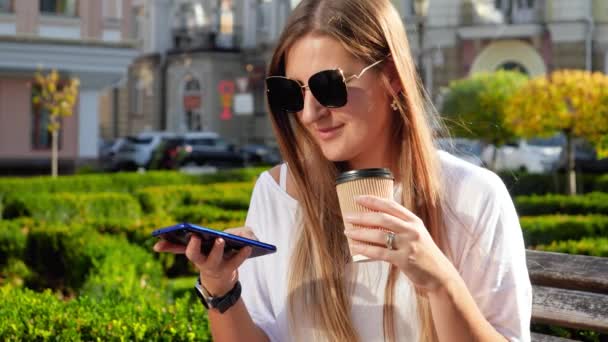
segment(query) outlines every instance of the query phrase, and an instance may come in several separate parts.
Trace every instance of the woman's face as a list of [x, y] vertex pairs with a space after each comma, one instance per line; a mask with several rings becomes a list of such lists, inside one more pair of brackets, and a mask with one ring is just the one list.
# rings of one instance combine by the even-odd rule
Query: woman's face
[[[389, 151], [389, 139], [391, 119], [394, 114], [390, 109], [389, 95], [380, 77], [380, 72], [385, 64], [381, 63], [365, 72], [361, 79], [354, 79], [347, 84], [348, 100], [346, 106], [339, 108], [326, 108], [321, 105], [307, 88], [304, 97], [304, 109], [297, 114], [300, 122], [317, 142], [326, 158], [332, 161], [347, 161], [352, 168], [379, 167], [378, 163], [384, 164], [385, 159], [377, 159], [380, 157], [385, 158]], [[309, 77], [320, 71], [341, 68], [346, 77], [359, 73], [368, 65], [356, 59], [345, 50], [338, 41], [326, 36], [314, 35], [307, 35], [296, 42], [286, 54], [286, 77], [308, 84]]]

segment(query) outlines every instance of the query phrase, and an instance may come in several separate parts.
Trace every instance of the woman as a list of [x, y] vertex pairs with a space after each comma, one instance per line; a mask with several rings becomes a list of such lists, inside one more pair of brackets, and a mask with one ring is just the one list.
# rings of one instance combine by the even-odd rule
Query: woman
[[[245, 261], [250, 250], [244, 249], [229, 261], [220, 257], [224, 242], [219, 239], [208, 257], [200, 255], [200, 239], [194, 236], [185, 250], [161, 240], [154, 249], [185, 254], [200, 271], [201, 288], [214, 297], [234, 298], [221, 310], [209, 309], [209, 320], [215, 341], [283, 341], [298, 340], [353, 341], [394, 340], [405, 341], [530, 341], [529, 326], [531, 311], [531, 288], [526, 267], [523, 239], [514, 207], [506, 188], [497, 176], [435, 149], [430, 128], [434, 124], [425, 110], [402, 21], [389, 0], [304, 0], [295, 8], [280, 38], [270, 64], [267, 91], [273, 127], [286, 163], [262, 174], [255, 185], [246, 222], [248, 229], [239, 231], [276, 245], [278, 253]], [[395, 201], [371, 197], [359, 198], [359, 203], [377, 212], [346, 217], [347, 221], [363, 227], [380, 227], [395, 234], [394, 244], [387, 249], [385, 231], [361, 229], [344, 231], [334, 180], [343, 170], [388, 167], [396, 178]], [[347, 235], [352, 252], [370, 257], [372, 262], [351, 263]], [[239, 299], [236, 283], [240, 280], [242, 295]]]

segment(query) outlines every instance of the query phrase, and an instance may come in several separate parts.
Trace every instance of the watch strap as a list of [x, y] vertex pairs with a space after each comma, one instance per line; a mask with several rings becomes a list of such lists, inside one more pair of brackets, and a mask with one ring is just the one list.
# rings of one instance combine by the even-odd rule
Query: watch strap
[[237, 281], [232, 289], [222, 296], [216, 297], [205, 297], [202, 290], [203, 286], [200, 282], [200, 277], [197, 281], [197, 287], [200, 286], [201, 289], [196, 288], [195, 290], [205, 308], [209, 309], [212, 308], [216, 309], [222, 314], [225, 312], [237, 302], [241, 295], [242, 288], [241, 287], [240, 281]]

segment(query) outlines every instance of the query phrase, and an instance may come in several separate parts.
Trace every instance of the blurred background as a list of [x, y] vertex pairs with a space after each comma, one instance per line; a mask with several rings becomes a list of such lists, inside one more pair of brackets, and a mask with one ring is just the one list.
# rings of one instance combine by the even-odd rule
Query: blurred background
[[[298, 0], [19, 0], [0, 0], [0, 174], [22, 175], [49, 173], [52, 135], [47, 128], [51, 119], [48, 110], [32, 102], [37, 85], [33, 73], [57, 70], [63, 79], [77, 78], [81, 86], [72, 116], [61, 117], [58, 138], [59, 173], [72, 173], [82, 170], [125, 170], [192, 167], [231, 167], [278, 163], [280, 159], [265, 109], [264, 80], [267, 62], [286, 19]], [[556, 70], [567, 69], [606, 72], [608, 65], [608, 0], [393, 0], [406, 25], [412, 51], [424, 85], [436, 108], [450, 120], [464, 126], [482, 128], [502, 126], [504, 122], [476, 117], [463, 119], [466, 110], [449, 100], [453, 81], [467, 79], [476, 74], [503, 70], [520, 73], [530, 78], [547, 75]], [[538, 174], [566, 168], [567, 136], [558, 130], [537, 136], [517, 134], [498, 140], [452, 129], [452, 138], [439, 143], [466, 160], [497, 170], [520, 170]], [[598, 160], [594, 145], [578, 138], [573, 147], [577, 167], [593, 172], [606, 172], [608, 161]]]

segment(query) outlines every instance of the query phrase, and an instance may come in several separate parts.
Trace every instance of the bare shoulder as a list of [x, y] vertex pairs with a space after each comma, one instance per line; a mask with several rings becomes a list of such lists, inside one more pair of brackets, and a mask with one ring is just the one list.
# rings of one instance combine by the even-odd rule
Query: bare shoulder
[[277, 184], [281, 183], [280, 182], [280, 172], [281, 164], [275, 166], [271, 169], [269, 171], [270, 174]]
[[[297, 200], [297, 198], [298, 198], [294, 180], [293, 179], [292, 175], [289, 169], [289, 167], [286, 168], [287, 174], [286, 190], [288, 195]], [[268, 171], [274, 180], [279, 186], [280, 184], [280, 179], [281, 165], [283, 164], [280, 164], [273, 167], [273, 168]]]

